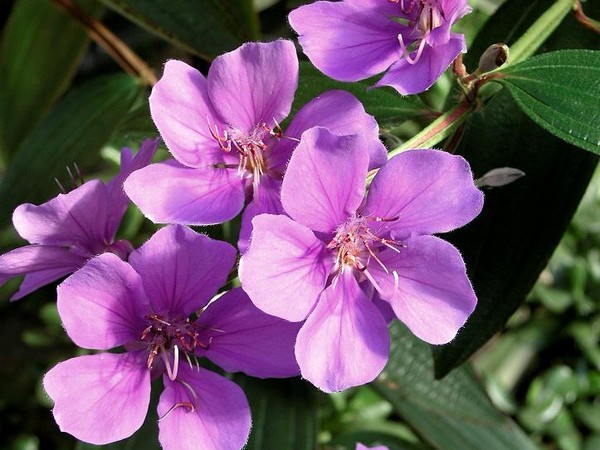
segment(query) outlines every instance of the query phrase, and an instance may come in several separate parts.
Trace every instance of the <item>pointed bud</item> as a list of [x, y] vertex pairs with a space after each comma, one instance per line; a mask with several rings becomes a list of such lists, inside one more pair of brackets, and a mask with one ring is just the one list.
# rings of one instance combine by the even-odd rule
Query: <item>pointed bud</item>
[[487, 48], [480, 58], [479, 65], [477, 70], [481, 73], [486, 73], [494, 70], [500, 67], [508, 60], [509, 54], [509, 48], [505, 43], [501, 43], [491, 45]]
[[504, 167], [500, 168], [496, 168], [488, 172], [481, 177], [474, 181], [477, 187], [497, 187], [504, 186], [513, 182], [525, 175], [525, 173], [519, 169], [508, 167]]

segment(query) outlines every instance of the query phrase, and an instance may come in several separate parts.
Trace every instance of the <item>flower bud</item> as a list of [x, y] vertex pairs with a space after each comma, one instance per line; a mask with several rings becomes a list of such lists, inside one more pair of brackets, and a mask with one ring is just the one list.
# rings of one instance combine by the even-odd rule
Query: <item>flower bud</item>
[[502, 43], [498, 43], [492, 45], [487, 48], [480, 58], [479, 62], [478, 71], [482, 73], [486, 73], [496, 69], [500, 67], [508, 60], [509, 54], [509, 48], [506, 44]]

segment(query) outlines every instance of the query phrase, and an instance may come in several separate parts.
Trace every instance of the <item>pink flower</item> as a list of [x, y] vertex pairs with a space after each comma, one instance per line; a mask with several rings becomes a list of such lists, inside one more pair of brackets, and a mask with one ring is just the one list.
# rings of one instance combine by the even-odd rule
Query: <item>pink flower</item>
[[365, 198], [365, 181], [369, 164], [364, 141], [360, 136], [339, 137], [322, 128], [314, 128], [305, 132], [288, 166], [281, 193], [283, 208], [288, 216], [261, 215], [255, 218], [250, 248], [241, 258], [239, 273], [243, 288], [258, 307], [269, 314], [293, 321], [306, 320], [297, 337], [295, 352], [302, 376], [324, 391], [337, 391], [369, 382], [381, 372], [388, 358], [389, 340], [386, 317], [394, 315], [408, 326], [416, 336], [434, 345], [451, 341], [474, 309], [476, 301], [463, 261], [457, 249], [447, 242], [431, 235], [452, 230], [471, 221], [482, 209], [483, 195], [474, 185], [469, 166], [463, 158], [434, 150], [414, 150], [405, 152], [389, 160], [377, 173]]
[[415, 94], [427, 90], [442, 74], [459, 53], [467, 51], [464, 36], [450, 32], [451, 26], [459, 19], [471, 11], [466, 0], [344, 0], [339, 2], [319, 1], [298, 8], [290, 13], [289, 20], [292, 27], [299, 35], [299, 41], [305, 53], [316, 67], [331, 78], [342, 81], [359, 81], [386, 72], [375, 86], [391, 86], [402, 94]]
[[147, 167], [134, 173], [125, 183], [125, 191], [147, 217], [155, 222], [203, 225], [219, 223], [232, 219], [248, 204], [242, 219], [240, 250], [245, 249], [251, 228], [251, 218], [260, 213], [281, 214], [279, 192], [285, 168], [302, 132], [315, 125], [328, 127], [333, 133], [346, 134], [363, 133], [373, 138], [369, 150], [374, 168], [386, 161], [385, 147], [377, 140], [378, 127], [373, 117], [367, 115], [359, 101], [345, 91], [330, 91], [311, 101], [298, 112], [285, 132], [278, 126], [289, 114], [298, 82], [298, 61], [292, 41], [279, 40], [271, 43], [246, 43], [236, 50], [217, 57], [205, 77], [195, 69], [180, 61], [167, 61], [163, 76], [153, 89], [150, 99], [152, 117], [174, 159]]
[[22, 204], [16, 208], [13, 215], [13, 223], [20, 236], [27, 240], [30, 244], [14, 250], [0, 256], [0, 285], [16, 276], [25, 275], [24, 281], [12, 300], [17, 300], [45, 285], [74, 272], [93, 256], [106, 252], [112, 252], [125, 260], [132, 248], [131, 244], [123, 240], [115, 240], [116, 233], [129, 202], [123, 190], [123, 181], [134, 171], [149, 164], [158, 145], [159, 139], [145, 140], [134, 158], [130, 149], [123, 149], [121, 153], [121, 169], [118, 175], [106, 185], [99, 180], [90, 180], [67, 194], [61, 194], [42, 205]]
[[252, 376], [265, 377], [289, 377], [299, 373], [292, 349], [299, 326], [264, 314], [255, 307], [241, 289], [234, 289], [205, 307], [221, 285], [225, 283], [236, 257], [235, 249], [227, 243], [213, 240], [182, 226], [172, 225], [158, 231], [145, 245], [130, 254], [130, 265], [111, 254], [104, 254], [93, 259], [58, 287], [58, 310], [67, 333], [79, 347], [103, 351], [124, 345], [125, 353], [102, 353], [72, 358], [53, 367], [44, 377], [44, 387], [55, 403], [53, 414], [61, 429], [83, 441], [95, 444], [105, 444], [129, 437], [141, 426], [149, 409], [151, 379], [162, 376], [164, 387], [158, 405], [160, 442], [165, 449], [190, 450], [199, 448], [219, 450], [240, 449], [248, 438], [251, 420], [248, 403], [242, 390], [231, 381], [199, 366], [196, 358], [205, 357], [229, 371], [242, 371]]

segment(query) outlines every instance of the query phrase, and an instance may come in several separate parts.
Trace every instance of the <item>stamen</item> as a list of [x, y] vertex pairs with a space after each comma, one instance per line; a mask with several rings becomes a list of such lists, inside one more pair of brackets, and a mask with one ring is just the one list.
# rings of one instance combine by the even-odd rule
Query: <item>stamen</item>
[[195, 412], [195, 408], [193, 404], [189, 402], [179, 402], [175, 404], [165, 413], [165, 414], [158, 418], [158, 422], [162, 421], [164, 419], [178, 407], [182, 407], [187, 408], [189, 413], [191, 413]]
[[176, 345], [174, 345], [173, 348], [174, 361], [173, 366], [173, 378], [169, 378], [172, 380], [176, 379], [177, 377], [179, 365], [179, 347]]
[[398, 39], [404, 58], [408, 63], [412, 65], [416, 64], [419, 60], [422, 54], [425, 44], [425, 40], [427, 36], [423, 36], [420, 40], [417, 52], [414, 58], [411, 58], [409, 52], [408, 47], [404, 43], [402, 34], [398, 34]]

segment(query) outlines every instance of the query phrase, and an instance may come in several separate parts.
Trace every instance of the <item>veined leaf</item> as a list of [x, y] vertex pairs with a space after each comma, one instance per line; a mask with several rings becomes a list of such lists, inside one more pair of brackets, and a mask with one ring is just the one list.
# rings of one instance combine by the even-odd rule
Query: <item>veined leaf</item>
[[572, 144], [600, 155], [600, 82], [600, 51], [584, 50], [564, 50], [539, 55], [503, 70], [503, 76], [498, 81], [506, 87], [522, 110], [535, 122], [553, 134]]
[[[468, 273], [478, 296], [478, 306], [456, 338], [448, 344], [434, 348], [436, 375], [441, 377], [462, 363], [496, 333], [502, 330], [506, 322], [523, 302], [558, 244], [589, 182], [598, 158], [554, 136], [526, 116], [505, 89], [497, 95], [479, 113], [473, 114], [467, 122], [462, 140], [456, 150], [470, 162], [476, 178], [497, 167], [512, 167], [526, 172], [524, 177], [509, 185], [487, 191], [483, 213], [471, 224], [447, 236], [461, 251], [467, 265]], [[467, 67], [472, 70], [474, 62], [488, 45], [498, 42], [513, 43], [543, 11], [553, 4], [553, 0], [533, 0], [525, 6], [521, 0], [508, 0], [491, 19], [494, 26], [484, 26], [467, 54]], [[568, 16], [542, 47], [543, 52], [569, 47], [600, 49], [598, 35], [580, 25], [572, 16]], [[592, 16], [600, 16], [600, 2], [586, 2], [586, 12]], [[569, 83], [566, 79], [559, 89], [568, 89]]]
[[392, 404], [394, 408], [421, 436], [423, 440], [440, 450], [504, 450], [508, 449], [533, 450], [538, 449], [514, 422], [494, 407], [470, 369], [465, 366], [458, 368], [442, 380], [435, 380], [433, 374], [433, 366], [427, 344], [414, 336], [401, 323], [397, 322], [391, 326], [392, 348], [389, 361], [383, 372], [371, 385]]

